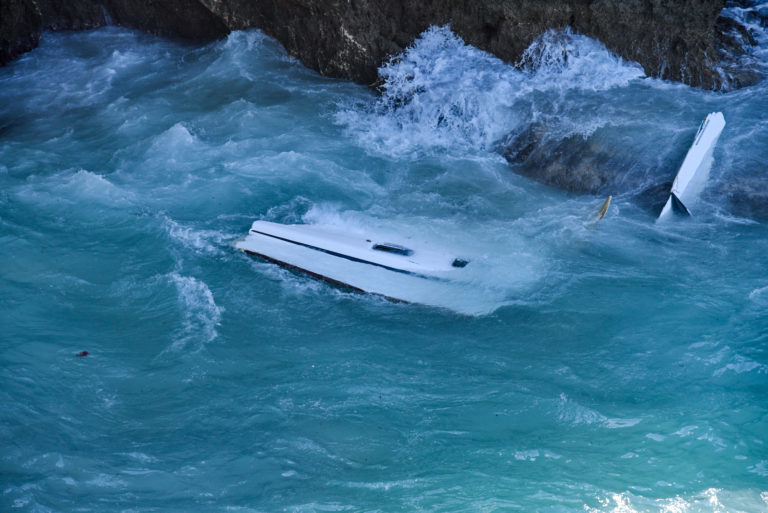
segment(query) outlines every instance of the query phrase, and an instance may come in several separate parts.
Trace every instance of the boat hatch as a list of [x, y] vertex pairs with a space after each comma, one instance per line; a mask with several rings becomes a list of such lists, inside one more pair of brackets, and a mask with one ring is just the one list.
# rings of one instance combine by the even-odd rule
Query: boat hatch
[[413, 255], [413, 250], [407, 248], [396, 244], [388, 243], [378, 243], [373, 245], [372, 249], [374, 250], [401, 255], [404, 256], [409, 256]]

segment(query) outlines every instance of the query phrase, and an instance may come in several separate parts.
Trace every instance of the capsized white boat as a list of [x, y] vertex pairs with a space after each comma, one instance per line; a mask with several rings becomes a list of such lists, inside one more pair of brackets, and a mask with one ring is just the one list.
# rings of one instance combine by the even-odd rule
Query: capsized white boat
[[472, 263], [465, 259], [405, 242], [379, 238], [356, 233], [338, 227], [318, 225], [288, 225], [258, 220], [253, 223], [247, 236], [235, 242], [234, 246], [248, 254], [293, 270], [305, 273], [333, 284], [358, 291], [377, 294], [393, 300], [454, 308], [457, 291], [455, 286]]
[[726, 124], [724, 117], [720, 111], [708, 115], [702, 123], [690, 148], [674, 180], [669, 197], [660, 214], [658, 220], [666, 219], [675, 213], [691, 215], [687, 206], [694, 202], [703, 189], [708, 178], [712, 162], [712, 156], [714, 148]]

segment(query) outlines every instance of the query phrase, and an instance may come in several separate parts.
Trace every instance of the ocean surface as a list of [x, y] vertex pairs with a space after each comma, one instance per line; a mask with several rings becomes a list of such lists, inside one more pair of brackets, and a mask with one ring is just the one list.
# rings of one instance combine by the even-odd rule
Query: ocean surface
[[[711, 92], [646, 77], [639, 65], [616, 58], [598, 42], [576, 34], [547, 34], [532, 47], [520, 69], [466, 45], [446, 27], [431, 28], [405, 54], [382, 69], [385, 91], [321, 77], [288, 56], [279, 44], [257, 31], [240, 32], [202, 47], [112, 27], [91, 32], [44, 34], [40, 47], [0, 70], [0, 512], [473, 512], [754, 513], [768, 511], [768, 221], [760, 215], [768, 181], [768, 81], [730, 92]], [[396, 303], [340, 289], [248, 257], [231, 247], [256, 218], [285, 223], [323, 223], [359, 230], [385, 230], [469, 254], [479, 270], [470, 289], [457, 293], [455, 309]], [[500, 148], [535, 123], [544, 124], [554, 139], [580, 135], [624, 154], [621, 187], [598, 194], [571, 194], [518, 175]], [[728, 123], [715, 152], [709, 183], [690, 218], [656, 224], [657, 210], [640, 201], [644, 189], [671, 181], [704, 116], [722, 110]], [[768, 63], [765, 28], [751, 26], [759, 43], [750, 58]], [[615, 195], [604, 220], [594, 222], [607, 193]]]

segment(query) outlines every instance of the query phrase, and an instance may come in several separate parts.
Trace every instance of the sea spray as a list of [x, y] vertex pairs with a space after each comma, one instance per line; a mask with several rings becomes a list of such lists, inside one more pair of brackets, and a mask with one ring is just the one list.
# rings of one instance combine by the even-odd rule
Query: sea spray
[[[563, 95], [625, 86], [644, 75], [638, 65], [622, 61], [594, 40], [568, 31], [549, 31], [536, 40], [524, 54], [517, 68], [464, 43], [448, 26], [431, 28], [423, 33], [410, 48], [380, 69], [382, 94], [371, 110], [363, 109], [342, 111], [336, 116], [361, 143], [391, 155], [416, 157], [432, 151], [481, 151], [494, 149], [502, 139], [525, 128], [532, 122], [564, 117], [567, 98], [560, 97], [542, 102], [539, 92], [555, 91]], [[582, 120], [581, 128], [572, 126], [566, 134], [575, 132], [584, 133], [584, 125], [595, 131], [595, 120]]]

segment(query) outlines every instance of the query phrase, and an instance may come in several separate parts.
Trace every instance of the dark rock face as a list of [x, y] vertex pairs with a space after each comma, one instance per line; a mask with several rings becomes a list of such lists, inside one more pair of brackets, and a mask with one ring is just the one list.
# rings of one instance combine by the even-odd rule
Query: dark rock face
[[40, 35], [41, 14], [34, 4], [24, 0], [3, 0], [0, 4], [0, 64], [10, 61], [20, 54], [35, 48], [38, 44]]
[[[718, 54], [719, 68], [723, 77], [724, 85], [729, 88], [738, 88], [753, 85], [761, 80], [765, 71], [759, 62], [752, 57], [750, 50], [758, 44], [748, 29], [738, 21], [728, 16], [720, 16], [716, 22], [715, 29], [718, 35], [716, 42], [716, 50]], [[758, 6], [753, 5], [749, 0], [729, 0], [725, 7], [737, 7], [746, 23], [768, 26], [768, 10], [762, 12]]]
[[85, 30], [112, 24], [139, 29], [159, 35], [198, 39], [210, 39], [226, 35], [230, 30], [222, 20], [197, 0], [174, 0], [170, 1], [150, 0], [1, 0], [0, 5], [0, 66], [22, 54], [36, 47], [42, 30]]
[[277, 39], [304, 63], [324, 74], [369, 83], [376, 80], [376, 68], [389, 57], [399, 52], [430, 25], [450, 23], [453, 30], [467, 42], [510, 62], [516, 62], [534, 39], [548, 29], [571, 26], [574, 31], [600, 39], [609, 49], [626, 58], [640, 63], [649, 75], [707, 88], [721, 87], [722, 79], [712, 65], [717, 62], [715, 23], [724, 5], [724, 0], [498, 0], [493, 1], [417, 0], [386, 1], [382, 0], [271, 0], [261, 3], [258, 11], [248, 0], [202, 0], [215, 12], [227, 20], [229, 27], [258, 26]]
[[[706, 88], [719, 88], [724, 79], [714, 68], [719, 61], [718, 43], [721, 36], [714, 26], [726, 0], [332, 0], [3, 0], [0, 10], [0, 64], [36, 45], [41, 30], [83, 29], [112, 23], [149, 31], [153, 33], [191, 38], [211, 38], [221, 36], [230, 30], [257, 27], [279, 40], [291, 54], [322, 74], [369, 84], [376, 81], [378, 67], [390, 57], [401, 51], [430, 25], [450, 23], [454, 31], [466, 41], [509, 62], [516, 62], [530, 43], [547, 29], [571, 26], [573, 30], [599, 39], [612, 51], [643, 66], [647, 74]], [[732, 34], [732, 26], [722, 27]]]
[[[107, 0], [99, 3], [112, 23], [122, 26], [140, 29], [154, 34], [192, 39], [208, 40], [226, 35], [229, 31], [224, 21], [214, 14], [200, 2], [196, 0]], [[60, 0], [47, 0], [55, 3]]]
[[106, 11], [99, 5], [91, 1], [67, 3], [55, 0], [38, 0], [32, 3], [38, 8], [41, 15], [41, 30], [86, 30], [106, 25]]

